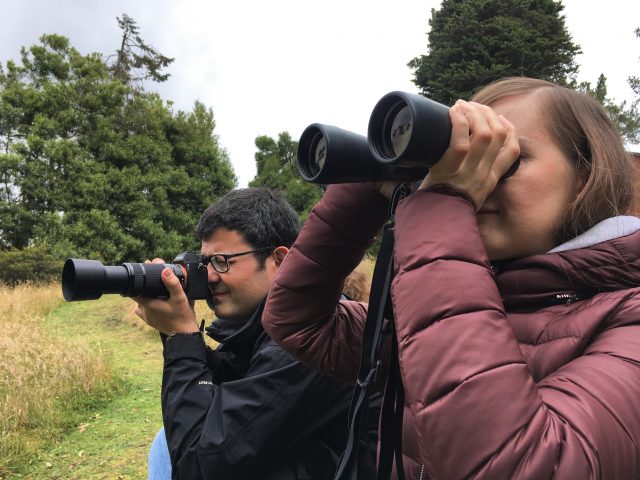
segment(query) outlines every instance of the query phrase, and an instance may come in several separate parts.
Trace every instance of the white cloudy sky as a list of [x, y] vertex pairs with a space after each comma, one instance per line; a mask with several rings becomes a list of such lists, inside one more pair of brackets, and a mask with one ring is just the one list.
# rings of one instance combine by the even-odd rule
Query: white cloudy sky
[[[67, 36], [81, 53], [99, 51], [109, 55], [118, 47], [119, 30], [115, 18], [125, 12], [139, 23], [142, 37], [162, 53], [176, 59], [170, 68], [171, 78], [157, 88], [165, 99], [172, 99], [178, 109], [189, 110], [197, 99], [213, 109], [217, 123], [216, 132], [222, 144], [228, 151], [242, 187], [255, 176], [254, 138], [264, 134], [274, 137], [285, 129], [296, 139], [309, 123], [327, 122], [365, 135], [370, 111], [382, 95], [393, 90], [416, 91], [407, 62], [414, 57], [426, 53], [428, 24], [431, 8], [439, 8], [440, 0], [251, 0], [102, 0], [0, 0], [3, 21], [0, 33], [0, 62], [19, 58], [19, 47], [34, 44], [42, 33], [57, 33]], [[631, 75], [640, 75], [640, 39], [635, 38], [634, 29], [640, 26], [640, 0], [564, 0], [567, 27], [575, 42], [582, 46], [583, 54], [576, 59], [581, 66], [579, 79], [595, 82], [601, 72], [607, 76], [610, 96], [620, 101], [633, 98], [626, 79]]]

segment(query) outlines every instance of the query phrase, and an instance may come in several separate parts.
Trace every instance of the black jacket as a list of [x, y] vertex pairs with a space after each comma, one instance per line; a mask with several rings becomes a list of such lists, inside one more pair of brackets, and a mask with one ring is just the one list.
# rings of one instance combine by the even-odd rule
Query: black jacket
[[339, 456], [344, 449], [347, 425], [347, 411], [353, 388], [315, 372], [295, 360], [265, 334], [260, 323], [262, 305], [248, 322], [240, 322], [217, 320], [206, 332], [222, 344], [215, 350], [208, 348], [200, 336], [184, 336], [164, 337], [164, 369], [162, 387], [162, 405], [163, 419], [171, 458], [173, 479], [191, 480], [202, 479], [230, 480], [237, 479], [285, 480], [290, 479], [332, 479]]

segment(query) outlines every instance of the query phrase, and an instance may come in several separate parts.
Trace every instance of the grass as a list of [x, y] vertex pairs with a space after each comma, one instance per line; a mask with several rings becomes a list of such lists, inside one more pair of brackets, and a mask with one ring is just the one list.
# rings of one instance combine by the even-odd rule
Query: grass
[[47, 323], [59, 335], [70, 340], [79, 340], [86, 343], [92, 349], [110, 352], [110, 362], [116, 379], [113, 392], [107, 402], [94, 408], [85, 410], [73, 429], [47, 450], [40, 453], [27, 471], [25, 478], [40, 479], [137, 479], [146, 477], [146, 458], [149, 446], [155, 434], [162, 425], [160, 407], [160, 386], [162, 367], [161, 344], [156, 334], [148, 334], [133, 328], [122, 320], [133, 304], [129, 301], [116, 296], [108, 296], [97, 302], [86, 302], [65, 304], [50, 316]]
[[[1, 317], [0, 324], [7, 331], [14, 331], [18, 322], [7, 319], [28, 318], [27, 333], [20, 331], [9, 356], [5, 347], [0, 352], [0, 365], [10, 365], [11, 374], [20, 375], [20, 381], [10, 381], [10, 375], [0, 376], [0, 404], [4, 418], [22, 419], [3, 424], [0, 453], [0, 479], [133, 479], [146, 478], [146, 461], [149, 445], [161, 425], [160, 388], [162, 365], [161, 344], [156, 333], [132, 327], [131, 311], [134, 305], [130, 300], [111, 295], [94, 302], [63, 303], [55, 295], [46, 293], [59, 287], [30, 287], [31, 291], [0, 288], [0, 297], [10, 295], [9, 304], [23, 306]], [[38, 401], [23, 402], [30, 390], [37, 390]], [[37, 305], [38, 313], [28, 305]]]
[[4, 307], [0, 314], [0, 327], [6, 334], [0, 337], [0, 475], [6, 475], [47, 441], [53, 438], [57, 432], [69, 426], [69, 417], [62, 412], [82, 409], [87, 401], [95, 401], [106, 393], [111, 373], [101, 351], [91, 352], [82, 345], [71, 345], [50, 334], [43, 325], [43, 319], [62, 302], [59, 289], [53, 286], [37, 287], [30, 285], [22, 285], [14, 288], [0, 287], [0, 301]]

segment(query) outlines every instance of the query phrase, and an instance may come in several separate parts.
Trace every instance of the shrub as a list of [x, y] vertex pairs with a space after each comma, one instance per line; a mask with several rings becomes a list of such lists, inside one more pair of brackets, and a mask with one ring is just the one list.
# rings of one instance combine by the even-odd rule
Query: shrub
[[53, 281], [59, 281], [61, 274], [64, 261], [52, 255], [43, 247], [31, 247], [20, 250], [15, 249], [0, 251], [0, 282], [9, 285], [14, 285], [26, 282], [39, 283], [47, 283]]

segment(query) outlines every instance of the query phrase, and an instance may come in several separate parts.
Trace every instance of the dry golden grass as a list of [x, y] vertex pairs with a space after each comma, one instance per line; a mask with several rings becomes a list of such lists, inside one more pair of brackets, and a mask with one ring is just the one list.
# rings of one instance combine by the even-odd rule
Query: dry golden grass
[[0, 285], [0, 329], [3, 333], [0, 337], [0, 474], [3, 468], [2, 460], [9, 459], [31, 441], [37, 429], [46, 428], [58, 419], [52, 418], [56, 413], [55, 405], [66, 402], [73, 402], [77, 395], [89, 392], [97, 382], [111, 376], [110, 369], [100, 351], [90, 351], [82, 346], [65, 343], [44, 329], [42, 324], [44, 317], [62, 302], [60, 287], [56, 285], [44, 286], [24, 285], [9, 287]]

